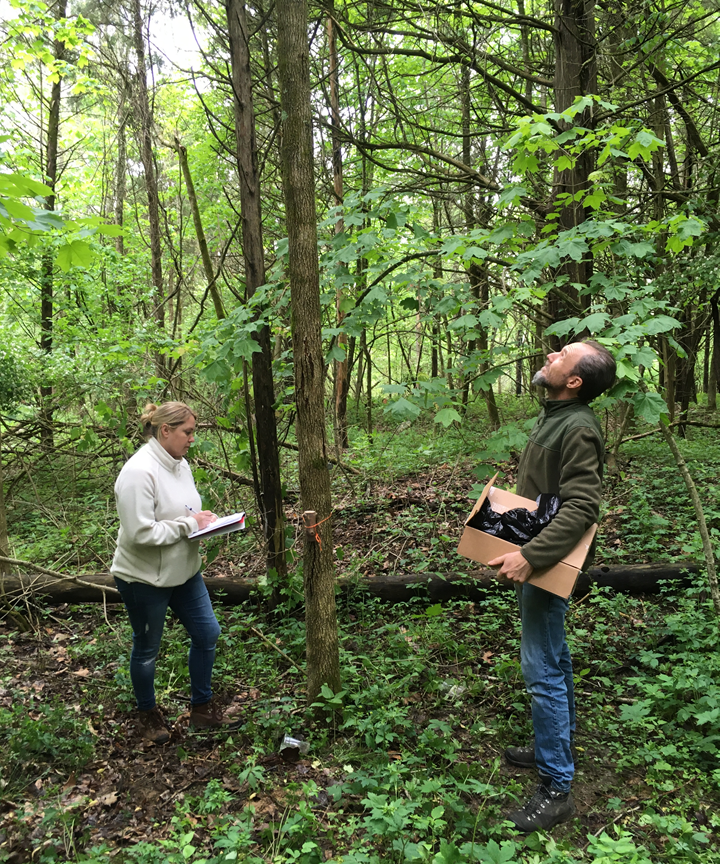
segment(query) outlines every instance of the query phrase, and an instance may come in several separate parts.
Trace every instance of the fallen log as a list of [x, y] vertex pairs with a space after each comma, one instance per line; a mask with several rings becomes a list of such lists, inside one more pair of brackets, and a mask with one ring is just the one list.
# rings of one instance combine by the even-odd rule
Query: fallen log
[[[484, 600], [488, 591], [513, 588], [513, 583], [498, 580], [493, 570], [485, 569], [443, 576], [424, 574], [398, 574], [359, 578], [339, 578], [338, 585], [341, 593], [351, 599], [366, 592], [373, 596], [388, 602], [401, 602], [418, 593], [435, 602], [458, 598], [472, 600]], [[574, 592], [574, 597], [582, 597], [594, 586], [607, 587], [619, 592], [636, 593], [657, 593], [663, 580], [684, 583], [699, 572], [699, 565], [691, 562], [611, 566], [600, 565], [581, 575]], [[113, 578], [108, 574], [84, 574], [82, 584], [66, 581], [61, 581], [41, 575], [6, 576], [0, 587], [0, 596], [4, 593], [8, 600], [25, 592], [42, 596], [54, 604], [102, 602], [104, 590], [115, 588]], [[256, 581], [214, 577], [205, 577], [205, 583], [212, 598], [222, 604], [234, 606], [248, 601], [257, 591]]]

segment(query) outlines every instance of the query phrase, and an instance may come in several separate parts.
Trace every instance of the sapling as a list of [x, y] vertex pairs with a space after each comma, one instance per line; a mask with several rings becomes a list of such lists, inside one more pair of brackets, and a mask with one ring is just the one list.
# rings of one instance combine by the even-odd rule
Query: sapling
[[702, 504], [696, 486], [671, 430], [661, 419], [657, 424], [672, 453], [680, 473], [683, 478], [694, 508], [702, 543], [709, 585], [716, 615], [720, 618], [720, 597], [713, 549]]

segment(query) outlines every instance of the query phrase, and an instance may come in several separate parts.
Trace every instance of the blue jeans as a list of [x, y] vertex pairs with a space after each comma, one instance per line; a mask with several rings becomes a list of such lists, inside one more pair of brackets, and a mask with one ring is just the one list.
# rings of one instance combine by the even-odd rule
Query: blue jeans
[[127, 582], [115, 577], [115, 583], [125, 604], [133, 631], [133, 644], [130, 663], [130, 674], [138, 709], [144, 711], [150, 710], [156, 706], [154, 683], [156, 659], [159, 651], [168, 605], [186, 629], [191, 639], [188, 661], [191, 686], [191, 704], [196, 705], [208, 703], [212, 697], [211, 682], [216, 644], [220, 634], [220, 628], [212, 608], [207, 589], [199, 572], [184, 584], [171, 587], [157, 587], [141, 582]]
[[567, 600], [536, 587], [526, 582], [516, 586], [522, 626], [521, 651], [521, 667], [527, 690], [531, 697], [535, 745], [535, 760], [541, 779], [551, 782], [552, 787], [560, 791], [569, 791], [574, 774], [574, 765], [570, 747], [575, 728], [575, 708], [572, 663], [565, 635], [564, 619], [569, 606]]

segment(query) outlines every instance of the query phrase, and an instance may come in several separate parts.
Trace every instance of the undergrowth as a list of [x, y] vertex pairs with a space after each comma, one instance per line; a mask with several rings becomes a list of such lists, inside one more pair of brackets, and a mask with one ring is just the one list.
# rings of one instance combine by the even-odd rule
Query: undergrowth
[[[577, 739], [580, 756], [575, 786], [581, 815], [548, 835], [519, 836], [503, 820], [503, 813], [532, 792], [533, 775], [508, 769], [500, 757], [505, 746], [530, 739], [529, 707], [518, 665], [518, 627], [512, 601], [505, 594], [491, 595], [485, 604], [430, 604], [422, 598], [391, 608], [366, 597], [341, 613], [343, 688], [338, 694], [326, 689], [311, 710], [305, 707], [299, 673], [247, 629], [261, 629], [300, 665], [304, 651], [304, 624], [291, 609], [270, 619], [241, 610], [226, 612], [218, 662], [218, 682], [241, 681], [256, 694], [245, 706], [243, 727], [217, 743], [215, 774], [179, 797], [169, 815], [155, 822], [149, 839], [129, 844], [114, 839], [98, 846], [75, 797], [62, 796], [70, 777], [93, 760], [106, 759], [129, 708], [126, 649], [118, 660], [118, 647], [129, 635], [121, 613], [105, 624], [95, 611], [94, 639], [69, 639], [67, 649], [74, 662], [103, 673], [85, 677], [76, 695], [77, 709], [69, 712], [61, 697], [41, 705], [16, 685], [12, 709], [3, 709], [0, 760], [6, 801], [41, 777], [45, 829], [30, 840], [37, 861], [187, 862], [264, 861], [314, 864], [329, 860], [351, 864], [476, 862], [625, 861], [712, 862], [720, 860], [720, 734], [720, 662], [717, 658], [717, 621], [696, 588], [651, 601], [600, 591], [571, 606], [569, 636], [574, 657], [580, 721]], [[158, 692], [171, 717], [185, 710], [177, 692], [185, 687], [186, 638], [180, 626], [171, 624], [158, 670]], [[306, 739], [311, 753], [296, 768], [274, 757], [285, 733]], [[117, 795], [117, 820], [127, 823], [136, 804], [129, 793]], [[178, 760], [197, 758], [191, 739], [177, 746]], [[115, 721], [104, 720], [114, 699], [121, 703]], [[3, 692], [14, 692], [6, 676]], [[27, 804], [15, 816], [27, 818]]]
[[[50, 611], [39, 623], [35, 642], [8, 630], [0, 641], [0, 861], [220, 864], [230, 861], [314, 864], [329, 860], [351, 864], [549, 863], [553, 861], [720, 863], [720, 671], [716, 620], [701, 583], [646, 599], [599, 590], [572, 603], [567, 632], [574, 659], [578, 709], [577, 818], [547, 834], [517, 835], [502, 816], [533, 792], [533, 773], [508, 768], [501, 758], [505, 746], [527, 742], [533, 732], [519, 665], [519, 629], [513, 597], [498, 589], [482, 603], [431, 604], [423, 593], [398, 606], [382, 605], [358, 588], [338, 605], [343, 688], [306, 707], [302, 673], [259, 637], [259, 631], [300, 666], [304, 665], [305, 629], [296, 581], [271, 615], [258, 606], [219, 610], [223, 626], [214, 679], [217, 690], [243, 693], [243, 726], [235, 733], [206, 745], [183, 733], [182, 717], [187, 708], [186, 632], [169, 620], [157, 673], [158, 698], [181, 730], [163, 752], [162, 776], [184, 776], [166, 807], [148, 814], [132, 789], [118, 784], [101, 795], [87, 789], [121, 757], [137, 778], [147, 769], [149, 756], [129, 730], [132, 695], [128, 674], [129, 628], [122, 609], [77, 608], [66, 626]], [[339, 569], [360, 573], [389, 567], [405, 572], [453, 572], [456, 525], [469, 505], [472, 476], [459, 488], [450, 485], [458, 470], [466, 472], [473, 444], [465, 431], [397, 427], [376, 431], [372, 442], [357, 432], [348, 459], [364, 476], [332, 475], [344, 518], [372, 519], [374, 540], [366, 547], [357, 546], [346, 520]], [[644, 439], [629, 446], [619, 475], [608, 479], [600, 557], [613, 563], [697, 556], [697, 538], [685, 493], [662, 443]], [[115, 526], [108, 500], [78, 475], [77, 494], [89, 514], [64, 535], [62, 521], [44, 536], [38, 519], [14, 526], [29, 550], [56, 561], [88, 561], [105, 555]], [[706, 505], [711, 530], [720, 531], [717, 449], [706, 435], [681, 443]], [[390, 496], [418, 498], [412, 480], [396, 482], [421, 466], [434, 477], [443, 475], [442, 500], [387, 509]], [[285, 734], [306, 739], [311, 752], [297, 764], [284, 763], [277, 754]], [[66, 664], [64, 685], [55, 687], [44, 665], [50, 655]], [[388, 485], [385, 500], [368, 492], [372, 473]], [[515, 462], [510, 458], [499, 466], [511, 484]], [[495, 470], [491, 461], [477, 466], [478, 480]], [[40, 486], [25, 493], [52, 502]], [[74, 546], [85, 535], [84, 559]]]

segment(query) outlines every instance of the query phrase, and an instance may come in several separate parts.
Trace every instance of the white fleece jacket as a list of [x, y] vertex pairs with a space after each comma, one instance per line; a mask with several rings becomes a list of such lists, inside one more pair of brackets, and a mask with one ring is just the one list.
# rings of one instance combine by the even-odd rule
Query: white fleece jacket
[[203, 507], [186, 459], [175, 459], [153, 437], [124, 464], [115, 484], [115, 496], [120, 525], [116, 549], [110, 571], [121, 580], [145, 582], [160, 587], [172, 587], [188, 581], [200, 568], [199, 542], [187, 540], [187, 536], [198, 529], [198, 524], [186, 509], [186, 505], [198, 511]]

